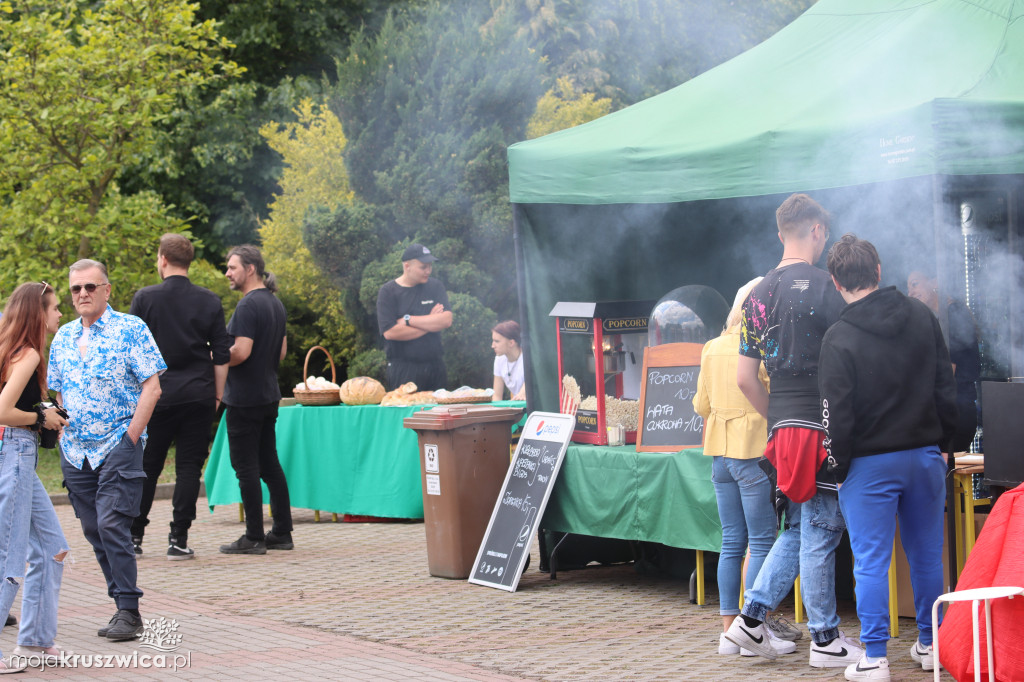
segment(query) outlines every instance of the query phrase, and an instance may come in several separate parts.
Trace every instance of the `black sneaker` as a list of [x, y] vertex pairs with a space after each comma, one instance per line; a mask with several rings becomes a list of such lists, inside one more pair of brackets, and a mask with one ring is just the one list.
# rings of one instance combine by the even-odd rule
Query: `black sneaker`
[[5, 627], [8, 627], [17, 625], [17, 618], [12, 615], [8, 614], [5, 625]]
[[143, 540], [143, 536], [132, 536], [132, 543], [134, 548], [134, 552], [137, 558], [143, 554], [142, 544]]
[[124, 641], [134, 639], [141, 635], [144, 630], [143, 620], [140, 616], [124, 609], [119, 609], [106, 629], [105, 639], [116, 641]]
[[239, 539], [227, 545], [220, 545], [219, 552], [227, 554], [245, 554], [262, 555], [266, 554], [267, 548], [265, 541], [261, 540], [257, 541], [250, 540], [244, 533]]
[[187, 536], [176, 536], [172, 534], [168, 535], [169, 546], [167, 552], [167, 560], [186, 560], [195, 558], [194, 550], [187, 546]]
[[266, 534], [265, 544], [267, 550], [290, 550], [294, 549], [294, 544], [292, 540], [291, 533], [276, 534], [272, 531]]

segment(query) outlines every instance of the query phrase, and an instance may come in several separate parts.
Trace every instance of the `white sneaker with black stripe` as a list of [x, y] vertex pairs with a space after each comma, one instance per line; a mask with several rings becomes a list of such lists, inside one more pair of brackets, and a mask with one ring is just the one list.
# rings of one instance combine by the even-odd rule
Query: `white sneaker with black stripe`
[[725, 639], [745, 650], [766, 658], [775, 659], [779, 655], [773, 644], [773, 640], [766, 625], [762, 623], [754, 627], [748, 627], [745, 623], [742, 616], [738, 616], [732, 623], [724, 635]]
[[[718, 653], [721, 655], [734, 655], [738, 654], [745, 657], [756, 657], [758, 654], [738, 646], [727, 639], [724, 633], [720, 634]], [[782, 655], [794, 653], [796, 649], [796, 644], [789, 641], [778, 639], [769, 629], [769, 637], [773, 647], [778, 655]]]
[[861, 680], [879, 680], [883, 682], [890, 680], [890, 676], [889, 665], [886, 657], [871, 659], [864, 655], [855, 663], [850, 664], [845, 671], [845, 678], [852, 681]]
[[918, 639], [911, 648], [910, 652], [912, 659], [920, 664], [923, 670], [928, 671], [934, 671], [934, 666], [933, 649], [932, 645], [923, 646]]
[[820, 645], [812, 641], [810, 648], [809, 666], [819, 668], [835, 668], [846, 667], [853, 663], [858, 662], [865, 653], [863, 648], [847, 637], [841, 630], [839, 635], [827, 645]]

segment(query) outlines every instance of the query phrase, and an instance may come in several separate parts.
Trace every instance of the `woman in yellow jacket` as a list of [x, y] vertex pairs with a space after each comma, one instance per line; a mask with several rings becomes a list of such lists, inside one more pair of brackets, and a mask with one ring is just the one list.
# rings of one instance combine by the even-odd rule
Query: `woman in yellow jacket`
[[[693, 400], [694, 410], [704, 418], [704, 455], [713, 456], [712, 475], [722, 528], [722, 543], [717, 575], [724, 634], [739, 613], [739, 595], [743, 560], [749, 544], [750, 553], [745, 584], [753, 583], [776, 537], [777, 519], [772, 501], [772, 483], [758, 463], [764, 452], [767, 438], [767, 424], [738, 388], [736, 380], [743, 304], [752, 289], [762, 278], [758, 277], [738, 290], [722, 336], [708, 342], [703, 348], [697, 392]], [[719, 654], [740, 653], [738, 647], [721, 636], [719, 644]], [[778, 654], [795, 650], [794, 643], [772, 638]], [[767, 390], [768, 377], [762, 364], [759, 376]]]

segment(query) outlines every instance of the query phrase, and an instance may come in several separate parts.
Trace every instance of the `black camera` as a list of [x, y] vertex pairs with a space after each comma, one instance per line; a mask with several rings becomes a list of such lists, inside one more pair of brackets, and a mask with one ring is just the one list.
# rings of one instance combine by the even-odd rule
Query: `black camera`
[[[47, 449], [52, 449], [56, 447], [59, 434], [59, 430], [53, 430], [40, 427], [40, 447]], [[40, 402], [37, 408], [41, 416], [46, 409], [55, 408], [58, 414], [67, 421], [68, 413], [63, 407], [50, 402]]]

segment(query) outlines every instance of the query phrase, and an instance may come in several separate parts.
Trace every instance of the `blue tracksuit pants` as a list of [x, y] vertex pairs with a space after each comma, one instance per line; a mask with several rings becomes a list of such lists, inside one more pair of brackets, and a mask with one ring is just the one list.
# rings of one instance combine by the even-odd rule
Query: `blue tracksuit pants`
[[887, 574], [892, 554], [895, 525], [898, 519], [903, 547], [909, 563], [920, 642], [926, 646], [932, 643], [931, 607], [935, 599], [943, 593], [943, 516], [946, 466], [937, 446], [853, 458], [847, 478], [839, 490], [840, 506], [847, 525], [854, 557], [855, 590], [858, 616], [861, 622], [861, 639], [869, 657], [885, 657], [888, 638], [888, 585]]

